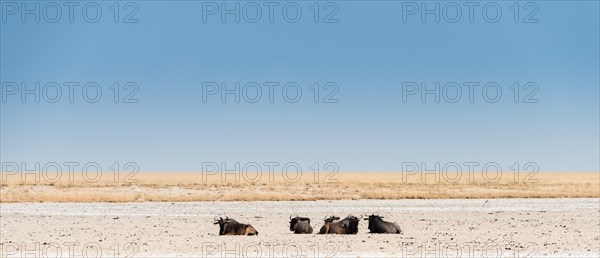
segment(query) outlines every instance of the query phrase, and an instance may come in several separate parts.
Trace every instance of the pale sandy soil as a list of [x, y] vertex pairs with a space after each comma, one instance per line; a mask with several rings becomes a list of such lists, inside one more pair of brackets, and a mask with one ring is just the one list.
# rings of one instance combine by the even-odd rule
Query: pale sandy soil
[[[25, 254], [40, 256], [80, 257], [86, 255], [93, 258], [99, 249], [102, 253], [101, 257], [126, 256], [131, 253], [136, 257], [241, 257], [245, 255], [267, 257], [295, 256], [344, 257], [399, 257], [403, 256], [454, 257], [479, 257], [486, 254], [490, 257], [519, 257], [562, 256], [595, 257], [600, 256], [600, 199], [561, 199], [502, 199], [368, 200], [248, 202], [117, 203], [2, 203], [0, 207], [1, 239], [1, 257], [19, 257]], [[312, 218], [312, 224], [317, 232], [324, 216], [334, 214], [339, 216], [363, 214], [377, 212], [386, 219], [398, 222], [404, 233], [399, 235], [376, 235], [368, 233], [366, 221], [361, 221], [358, 235], [294, 235], [289, 231], [288, 216], [295, 213]], [[225, 214], [242, 222], [251, 223], [259, 232], [259, 236], [217, 236], [217, 226], [212, 224], [213, 217]]]

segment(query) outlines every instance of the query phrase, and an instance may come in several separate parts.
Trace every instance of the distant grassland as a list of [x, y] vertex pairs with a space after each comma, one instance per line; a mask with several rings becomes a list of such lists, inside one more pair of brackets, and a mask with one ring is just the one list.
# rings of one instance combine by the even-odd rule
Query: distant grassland
[[70, 177], [65, 173], [58, 181], [41, 179], [37, 183], [33, 175], [29, 175], [23, 180], [20, 174], [8, 175], [3, 173], [0, 183], [0, 202], [143, 202], [236, 201], [330, 200], [347, 199], [430, 199], [453, 198], [600, 198], [600, 177], [598, 172], [582, 173], [540, 173], [534, 174], [522, 173], [516, 178], [514, 173], [507, 172], [497, 175], [491, 172], [487, 178], [480, 173], [462, 173], [459, 178], [453, 180], [458, 174], [448, 173], [447, 178], [440, 175], [429, 174], [423, 178], [421, 174], [410, 175], [399, 173], [338, 173], [334, 175], [323, 173], [316, 177], [314, 173], [304, 173], [298, 178], [291, 172], [288, 178], [283, 177], [281, 172], [270, 175], [265, 172], [259, 179], [256, 174], [248, 173], [245, 178], [237, 174], [228, 174], [223, 179], [221, 174], [205, 175], [201, 173], [138, 173], [132, 176], [122, 173], [117, 180], [112, 172], [107, 172], [93, 180], [85, 180], [82, 175], [76, 173]]

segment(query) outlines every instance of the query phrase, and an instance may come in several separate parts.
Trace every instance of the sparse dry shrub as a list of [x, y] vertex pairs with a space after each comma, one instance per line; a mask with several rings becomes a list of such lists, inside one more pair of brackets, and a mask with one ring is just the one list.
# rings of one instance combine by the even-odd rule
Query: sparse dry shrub
[[145, 202], [234, 201], [332, 200], [343, 199], [414, 199], [467, 198], [600, 198], [600, 173], [538, 173], [532, 183], [517, 182], [511, 177], [504, 177], [496, 182], [487, 181], [479, 175], [471, 179], [464, 177], [457, 182], [435, 181], [433, 177], [426, 178], [424, 183], [419, 176], [403, 179], [401, 173], [340, 173], [334, 178], [338, 182], [315, 182], [312, 176], [302, 177], [298, 182], [288, 182], [280, 178], [255, 182], [236, 181], [232, 176], [223, 182], [219, 176], [202, 180], [201, 173], [139, 173], [135, 178], [138, 182], [114, 182], [113, 177], [103, 178], [97, 182], [87, 182], [79, 178], [73, 181], [45, 182], [22, 182], [17, 178], [10, 178], [0, 185], [0, 202]]

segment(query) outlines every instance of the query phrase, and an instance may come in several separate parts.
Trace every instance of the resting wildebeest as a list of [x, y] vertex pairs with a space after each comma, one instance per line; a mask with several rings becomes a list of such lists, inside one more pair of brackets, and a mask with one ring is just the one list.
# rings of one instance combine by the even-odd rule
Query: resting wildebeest
[[293, 231], [295, 235], [296, 234], [311, 234], [313, 233], [313, 229], [310, 224], [310, 219], [305, 217], [300, 217], [296, 215], [293, 219], [290, 215], [290, 231]]
[[247, 224], [242, 224], [233, 219], [229, 219], [227, 216], [224, 220], [221, 216], [219, 219], [215, 218], [215, 222], [212, 224], [219, 224], [220, 228], [219, 235], [258, 235], [258, 233], [251, 225]]
[[358, 231], [358, 224], [361, 219], [354, 216], [350, 215], [343, 220], [339, 220], [340, 218], [335, 216], [331, 216], [324, 219], [325, 223], [320, 230], [319, 234], [356, 234]]
[[368, 228], [370, 231], [370, 233], [379, 233], [396, 234], [400, 234], [401, 230], [398, 224], [394, 222], [387, 222], [382, 220], [383, 216], [375, 215], [373, 214], [368, 216], [369, 217], [364, 219], [369, 221]]

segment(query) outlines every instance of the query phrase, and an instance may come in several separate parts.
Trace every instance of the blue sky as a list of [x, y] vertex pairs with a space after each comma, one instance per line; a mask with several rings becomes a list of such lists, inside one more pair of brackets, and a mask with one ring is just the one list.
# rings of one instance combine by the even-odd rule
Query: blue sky
[[[291, 23], [281, 17], [281, 8], [275, 8], [274, 22], [270, 23], [264, 14], [257, 23], [234, 22], [231, 14], [224, 23], [218, 13], [202, 20], [203, 2], [187, 1], [159, 1], [137, 2], [136, 23], [123, 23], [124, 16], [134, 9], [122, 6], [118, 24], [114, 20], [110, 2], [98, 2], [102, 10], [101, 19], [95, 23], [86, 22], [77, 8], [72, 23], [68, 22], [64, 6], [62, 19], [55, 23], [33, 21], [31, 14], [24, 23], [4, 5], [0, 36], [0, 69], [4, 100], [1, 104], [1, 158], [3, 162], [96, 162], [104, 164], [133, 161], [144, 171], [200, 171], [202, 162], [297, 162], [306, 167], [314, 162], [337, 162], [341, 171], [401, 171], [403, 162], [496, 162], [506, 169], [515, 162], [536, 162], [541, 171], [599, 171], [599, 56], [599, 4], [595, 1], [567, 1], [535, 2], [537, 23], [522, 22], [535, 9], [521, 1], [518, 23], [514, 21], [513, 2], [497, 2], [502, 11], [501, 19], [493, 24], [480, 15], [484, 1], [476, 8], [473, 22], [468, 22], [466, 6], [459, 22], [435, 21], [431, 14], [423, 23], [417, 14], [402, 20], [402, 1], [335, 1], [337, 23], [322, 23], [333, 7], [323, 9], [326, 2], [320, 2], [319, 23], [314, 23], [313, 1], [297, 2], [303, 12], [299, 22]], [[277, 90], [273, 104], [269, 102], [265, 90], [258, 103], [235, 102], [230, 95], [223, 104], [219, 94], [206, 96], [208, 101], [202, 102], [203, 86], [207, 82], [225, 83], [232, 89], [235, 83], [296, 82], [304, 92], [297, 103], [288, 103]], [[72, 104], [63, 85], [63, 95], [57, 103], [35, 102], [31, 96], [22, 103], [19, 93], [10, 96], [7, 86], [11, 82], [24, 83], [33, 89], [35, 83], [96, 82], [104, 92], [97, 103], [86, 102], [76, 89]], [[405, 82], [425, 83], [429, 88], [455, 81], [463, 88], [463, 96], [454, 104], [443, 99], [437, 104], [431, 95], [423, 102], [418, 94], [401, 101]], [[111, 87], [116, 81], [121, 86], [119, 102], [134, 88], [123, 89], [123, 85], [130, 81], [138, 85], [137, 103], [114, 103]], [[495, 104], [482, 99], [481, 87], [491, 82], [498, 83], [503, 94]], [[323, 103], [322, 98], [333, 89], [323, 87], [328, 81], [338, 85], [337, 103]], [[537, 103], [522, 103], [533, 88], [523, 89], [528, 81], [538, 85]], [[467, 100], [465, 82], [479, 82], [472, 104]], [[317, 81], [321, 90], [319, 103], [314, 103], [311, 87]], [[510, 86], [519, 82], [520, 92], [517, 104]]]

